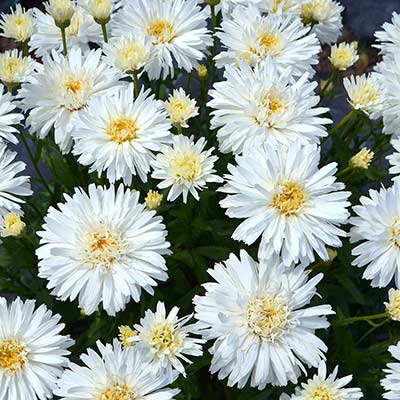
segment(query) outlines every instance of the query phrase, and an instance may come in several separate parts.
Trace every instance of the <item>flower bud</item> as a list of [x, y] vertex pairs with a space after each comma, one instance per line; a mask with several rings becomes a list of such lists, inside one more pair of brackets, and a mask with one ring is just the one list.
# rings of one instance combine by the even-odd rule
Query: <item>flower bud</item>
[[49, 0], [46, 4], [46, 10], [54, 19], [56, 26], [60, 28], [60, 29], [64, 29], [68, 27], [71, 23], [72, 16], [74, 15], [76, 8], [75, 3], [70, 0]]
[[351, 158], [349, 162], [349, 167], [353, 169], [368, 169], [372, 160], [374, 156], [374, 154], [370, 149], [364, 148], [363, 149]]
[[3, 223], [1, 231], [1, 236], [4, 237], [15, 237], [22, 236], [20, 235], [24, 232], [26, 225], [23, 221], [22, 222], [21, 216], [13, 212], [10, 213], [6, 215], [5, 215], [3, 219]]
[[147, 209], [150, 210], [156, 210], [160, 207], [163, 197], [164, 196], [157, 191], [149, 190], [149, 191], [145, 199]]

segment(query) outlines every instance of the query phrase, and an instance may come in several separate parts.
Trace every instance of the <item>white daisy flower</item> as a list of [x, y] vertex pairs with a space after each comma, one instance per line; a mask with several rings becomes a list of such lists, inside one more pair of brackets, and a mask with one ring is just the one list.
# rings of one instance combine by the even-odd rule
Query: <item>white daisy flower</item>
[[21, 214], [13, 212], [11, 212], [3, 216], [0, 214], [0, 237], [19, 237], [25, 230], [26, 226], [25, 222], [23, 222]]
[[67, 58], [53, 51], [51, 56], [45, 56], [43, 68], [36, 74], [32, 75], [28, 82], [23, 84], [18, 94], [22, 107], [26, 110], [30, 110], [27, 122], [30, 127], [30, 131], [42, 139], [46, 137], [54, 126], [55, 141], [64, 153], [69, 152], [72, 142], [71, 134], [74, 130], [77, 117], [80, 111], [86, 108], [90, 99], [112, 87], [119, 84], [118, 77], [108, 66], [100, 61], [101, 50], [92, 51], [85, 58], [82, 54], [81, 50], [77, 48], [70, 51]]
[[163, 181], [158, 184], [158, 188], [163, 189], [171, 187], [166, 200], [173, 201], [182, 194], [184, 203], [186, 203], [189, 191], [195, 199], [199, 200], [198, 190], [205, 188], [208, 182], [222, 182], [222, 178], [215, 174], [214, 163], [218, 160], [217, 156], [212, 156], [213, 148], [204, 151], [207, 141], [202, 137], [195, 143], [192, 135], [190, 138], [182, 135], [177, 135], [172, 137], [172, 146], [163, 146], [160, 153], [156, 157], [152, 164], [154, 171], [151, 177]]
[[393, 175], [392, 180], [396, 180], [399, 179], [400, 171], [400, 138], [396, 138], [391, 141], [391, 143], [394, 148], [395, 152], [388, 156], [386, 158], [391, 166], [389, 169], [389, 173]]
[[227, 81], [218, 82], [214, 84], [214, 90], [210, 90], [209, 94], [212, 99], [207, 105], [216, 110], [212, 112], [211, 129], [219, 129], [217, 135], [220, 151], [224, 153], [232, 152], [236, 154], [258, 147], [266, 142], [271, 143], [281, 142], [288, 144], [297, 140], [318, 143], [321, 137], [327, 136], [327, 131], [323, 125], [331, 123], [330, 119], [320, 117], [320, 115], [327, 112], [327, 108], [315, 107], [319, 101], [319, 97], [315, 95], [316, 82], [309, 82], [307, 73], [293, 83], [290, 69], [286, 69], [283, 73], [279, 74], [276, 65], [270, 58], [253, 69], [243, 61], [238, 69], [227, 65], [224, 75]]
[[357, 62], [359, 58], [358, 51], [358, 42], [347, 43], [343, 42], [336, 45], [331, 46], [331, 53], [329, 59], [334, 69], [336, 69], [340, 71], [344, 71], [352, 66]]
[[145, 36], [151, 39], [153, 56], [146, 70], [151, 79], [165, 78], [170, 75], [174, 76], [174, 62], [181, 68], [188, 72], [199, 66], [199, 61], [203, 60], [206, 56], [207, 47], [212, 46], [212, 37], [207, 28], [207, 13], [196, 4], [196, 0], [135, 0], [124, 3], [123, 7], [112, 20], [112, 36], [123, 36], [130, 33], [141, 36]]
[[242, 389], [250, 379], [250, 386], [263, 390], [267, 385], [284, 386], [290, 382], [297, 383], [297, 379], [306, 367], [318, 366], [327, 349], [324, 343], [315, 335], [315, 331], [330, 326], [324, 315], [335, 314], [329, 305], [322, 305], [304, 308], [317, 293], [315, 287], [324, 275], [319, 274], [308, 281], [308, 273], [301, 267], [284, 269], [279, 263], [277, 258], [270, 259], [267, 264], [258, 264], [242, 249], [239, 260], [233, 253], [224, 264], [216, 264], [214, 268], [207, 271], [217, 281], [204, 284], [206, 291], [205, 296], [195, 296], [193, 301], [195, 305], [195, 317], [207, 327], [203, 332], [203, 339], [215, 341], [209, 352], [213, 355], [210, 370], [211, 374], [218, 372], [218, 378], [222, 380], [228, 377], [228, 386], [238, 385]]
[[280, 14], [296, 16], [300, 16], [301, 12], [301, 2], [298, 0], [261, 0], [258, 4], [261, 9], [266, 12], [271, 13], [276, 13]]
[[[80, 48], [85, 54], [90, 51], [89, 42], [101, 43], [103, 39], [100, 25], [96, 24], [92, 16], [82, 7], [77, 7], [75, 12], [72, 17], [71, 23], [66, 29], [66, 34], [68, 53], [73, 49]], [[36, 31], [32, 36], [29, 44], [37, 57], [43, 57], [54, 49], [61, 54], [63, 50], [62, 39], [60, 30], [56, 25], [52, 16], [43, 12], [38, 9], [34, 9], [33, 14], [35, 19]]]
[[349, 103], [353, 109], [362, 111], [371, 119], [375, 120], [381, 117], [384, 104], [383, 90], [375, 73], [364, 75], [354, 77], [353, 75], [344, 79], [343, 84], [348, 96]]
[[336, 42], [341, 34], [341, 30], [343, 26], [341, 13], [344, 11], [344, 7], [339, 3], [333, 0], [302, 0], [301, 11], [301, 18], [304, 24], [311, 27], [311, 32], [316, 34], [316, 35], [322, 44], [331, 44]]
[[352, 250], [352, 254], [357, 257], [352, 264], [358, 267], [366, 267], [363, 276], [364, 279], [372, 280], [371, 285], [374, 287], [384, 287], [388, 285], [394, 277], [397, 287], [400, 287], [400, 211], [397, 205], [400, 198], [400, 181], [396, 180], [390, 189], [381, 188], [379, 192], [375, 190], [369, 190], [369, 197], [363, 196], [360, 199], [361, 205], [357, 205], [353, 209], [357, 216], [350, 218], [349, 222], [353, 225], [350, 232], [350, 243], [362, 242]]
[[60, 323], [61, 316], [55, 315], [43, 305], [35, 310], [35, 301], [31, 300], [23, 301], [18, 298], [9, 305], [5, 298], [0, 297], [0, 400], [23, 399], [34, 400], [38, 399], [43, 400], [51, 398], [58, 378], [62, 373], [63, 369], [68, 363], [67, 356], [71, 353], [67, 350], [75, 343], [69, 336], [64, 336], [59, 333], [64, 329], [64, 324]]
[[133, 84], [122, 86], [111, 93], [93, 99], [88, 103], [88, 107], [80, 113], [76, 126], [72, 134], [75, 141], [73, 153], [79, 156], [78, 161], [82, 164], [91, 166], [90, 171], [97, 171], [100, 177], [103, 171], [107, 171], [107, 178], [112, 184], [121, 178], [127, 186], [132, 183], [132, 176], [138, 175], [143, 182], [147, 182], [147, 176], [150, 171], [150, 164], [154, 157], [154, 152], [160, 151], [162, 144], [171, 142], [170, 124], [167, 119], [167, 115], [163, 109], [161, 101], [155, 100], [154, 95], [150, 95], [150, 90], [140, 92], [139, 96], [135, 100]]
[[6, 144], [0, 142], [0, 215], [5, 215], [11, 212], [20, 212], [22, 203], [26, 203], [20, 196], [29, 196], [33, 194], [29, 181], [30, 177], [19, 175], [19, 173], [25, 170], [26, 164], [21, 161], [14, 161], [18, 153], [8, 150]]
[[20, 4], [16, 4], [15, 10], [10, 9], [10, 13], [1, 13], [0, 29], [3, 31], [0, 35], [9, 38], [13, 39], [18, 42], [23, 43], [28, 41], [31, 37], [35, 30], [35, 25], [32, 14], [33, 10], [25, 10]]
[[39, 259], [39, 276], [48, 280], [48, 288], [53, 289], [52, 293], [64, 302], [68, 299], [74, 301], [78, 296], [79, 306], [89, 315], [96, 311], [101, 303], [104, 310], [110, 315], [115, 315], [118, 311], [123, 310], [132, 297], [135, 302], [139, 301], [142, 289], [153, 295], [153, 286], [157, 285], [156, 280], [164, 281], [168, 278], [166, 264], [163, 256], [170, 253], [168, 249], [170, 245], [166, 240], [167, 233], [160, 217], [155, 215], [155, 211], [148, 211], [143, 204], [139, 203], [139, 191], [124, 190], [123, 184], [116, 190], [113, 185], [108, 189], [91, 184], [88, 189], [88, 194], [78, 187], [72, 197], [65, 195], [65, 203], [49, 209], [42, 231], [36, 233], [41, 237], [40, 246], [36, 252]]
[[199, 115], [199, 109], [196, 105], [196, 101], [188, 96], [182, 88], [174, 89], [172, 94], [170, 94], [167, 100], [163, 102], [165, 110], [167, 111], [170, 120], [173, 125], [183, 128], [188, 128], [189, 126], [187, 122], [190, 119], [198, 115]]
[[[400, 398], [400, 362], [392, 362], [392, 363], [387, 364], [387, 368], [382, 371], [386, 374], [386, 377], [381, 380], [381, 385], [386, 391], [382, 397], [386, 399], [396, 400]], [[400, 341], [396, 345], [389, 346], [389, 351], [393, 358], [394, 358], [398, 361], [400, 361]]]
[[135, 348], [139, 349], [148, 354], [153, 363], [155, 372], [166, 373], [171, 376], [173, 369], [186, 376], [183, 361], [189, 364], [193, 363], [186, 356], [201, 356], [203, 340], [188, 335], [199, 334], [199, 329], [198, 324], [187, 324], [192, 319], [192, 315], [178, 318], [179, 307], [173, 307], [167, 315], [164, 303], [158, 301], [155, 313], [148, 309], [145, 313], [145, 317], [140, 320], [140, 324], [135, 325], [134, 328], [137, 334], [132, 336], [126, 341], [129, 343], [135, 343]]
[[221, 22], [222, 31], [217, 33], [224, 49], [215, 59], [218, 67], [224, 67], [228, 64], [238, 64], [242, 59], [252, 66], [270, 56], [276, 62], [279, 73], [290, 67], [294, 76], [302, 76], [305, 72], [314, 73], [312, 66], [318, 64], [318, 54], [320, 50], [319, 42], [314, 34], [308, 34], [310, 29], [304, 26], [299, 18], [274, 14], [264, 15], [258, 7], [254, 6], [245, 7], [237, 6], [232, 13], [232, 17]]
[[57, 27], [61, 28], [65, 28], [69, 26], [72, 18], [76, 10], [76, 0], [48, 0], [45, 4], [45, 9], [53, 18]]
[[111, 17], [116, 1], [117, 0], [84, 0], [84, 4], [83, 2], [82, 5], [94, 19], [97, 23], [102, 24], [108, 23]]
[[152, 44], [150, 38], [143, 36], [136, 36], [132, 35], [124, 36], [117, 38], [111, 38], [108, 43], [103, 44], [103, 50], [104, 54], [103, 61], [110, 66], [114, 68], [117, 72], [124, 73], [125, 76], [129, 76], [133, 72], [137, 72], [146, 67], [151, 57]]
[[[100, 354], [90, 349], [80, 357], [84, 366], [71, 364], [70, 369], [66, 370], [58, 383], [58, 388], [53, 392], [64, 400], [85, 400], [89, 399], [110, 400], [171, 400], [179, 393], [179, 389], [172, 389], [167, 386], [173, 382], [166, 374], [153, 374], [149, 359], [141, 352], [135, 350], [134, 348], [123, 350], [120, 344], [116, 339], [113, 344], [104, 345], [100, 342], [96, 342]], [[176, 378], [177, 374], [172, 377]]]
[[[13, 99], [11, 94], [4, 91], [4, 86], [0, 84], [0, 143], [3, 141], [8, 141], [14, 144], [18, 144], [18, 139], [13, 135], [19, 131], [14, 127], [22, 121], [24, 117], [21, 113], [16, 112], [16, 108], [12, 100]], [[6, 151], [4, 145], [1, 149], [2, 152]]]
[[378, 31], [374, 34], [378, 42], [379, 43], [372, 46], [380, 49], [380, 54], [387, 55], [393, 55], [397, 53], [400, 46], [400, 15], [393, 11], [391, 23], [385, 22], [382, 27], [383, 29], [382, 31]]
[[25, 57], [16, 49], [8, 50], [3, 53], [0, 53], [0, 80], [6, 85], [11, 88], [14, 86], [27, 81], [37, 68], [39, 68], [39, 64], [30, 57]]
[[319, 169], [320, 150], [316, 145], [302, 145], [297, 142], [289, 146], [282, 145], [270, 146], [265, 144], [242, 156], [236, 156], [237, 166], [228, 165], [229, 174], [225, 176], [227, 183], [219, 190], [229, 195], [219, 203], [226, 210], [228, 217], [245, 219], [233, 233], [232, 238], [251, 245], [261, 236], [261, 241], [258, 254], [259, 259], [263, 260], [274, 255], [280, 255], [285, 265], [300, 261], [307, 265], [315, 260], [314, 251], [324, 260], [328, 260], [329, 256], [326, 247], [336, 248], [341, 246], [340, 236], [347, 236], [339, 225], [346, 223], [349, 215], [347, 208], [350, 204], [347, 200], [351, 193], [343, 191], [344, 184], [336, 181], [337, 163], [331, 163]]
[[384, 57], [384, 60], [376, 66], [377, 77], [383, 90], [384, 101], [383, 114], [383, 132], [394, 135], [394, 137], [398, 137], [400, 134], [400, 53], [398, 52], [389, 57]]
[[315, 375], [305, 383], [301, 384], [301, 387], [296, 387], [295, 394], [290, 397], [286, 395], [281, 396], [280, 400], [308, 400], [315, 399], [338, 400], [357, 400], [363, 397], [363, 394], [360, 388], [345, 388], [352, 381], [352, 375], [349, 375], [342, 378], [337, 378], [338, 370], [337, 365], [331, 374], [327, 375], [327, 367], [325, 361], [322, 361], [318, 367], [318, 373]]

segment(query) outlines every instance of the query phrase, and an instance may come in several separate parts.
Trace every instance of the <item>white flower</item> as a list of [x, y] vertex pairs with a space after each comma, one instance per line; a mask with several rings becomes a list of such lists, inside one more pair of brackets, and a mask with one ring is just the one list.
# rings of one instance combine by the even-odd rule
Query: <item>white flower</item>
[[224, 75], [227, 81], [214, 83], [214, 90], [210, 90], [209, 94], [212, 99], [207, 105], [216, 110], [212, 112], [211, 129], [219, 129], [217, 135], [220, 151], [224, 153], [231, 152], [235, 154], [258, 147], [266, 142], [271, 143], [281, 142], [288, 144], [297, 140], [304, 142], [319, 142], [320, 138], [328, 135], [323, 125], [333, 122], [330, 119], [319, 117], [329, 109], [319, 107], [313, 108], [319, 103], [319, 97], [315, 95], [316, 82], [309, 82], [307, 73], [293, 83], [291, 79], [291, 70], [287, 69], [282, 74], [278, 73], [275, 63], [270, 58], [253, 69], [244, 62], [240, 63], [240, 68], [226, 67]]
[[22, 43], [27, 42], [35, 31], [35, 25], [33, 19], [32, 13], [32, 9], [26, 11], [20, 4], [17, 4], [15, 10], [11, 9], [9, 14], [2, 13], [1, 16], [0, 27], [2, 31], [1, 37], [2, 36], [13, 39], [18, 42]]
[[135, 348], [142, 350], [150, 357], [154, 365], [154, 370], [171, 375], [173, 369], [186, 376], [184, 367], [182, 361], [191, 364], [190, 360], [186, 356], [201, 356], [203, 339], [188, 336], [192, 334], [199, 334], [198, 324], [187, 324], [193, 315], [178, 318], [179, 307], [173, 307], [167, 316], [164, 303], [158, 301], [155, 313], [148, 309], [145, 313], [145, 317], [140, 320], [140, 324], [133, 325], [137, 334], [126, 340], [129, 343], [135, 343]]
[[165, 109], [168, 113], [170, 120], [173, 125], [185, 128], [189, 127], [187, 121], [195, 116], [199, 115], [198, 111], [199, 109], [196, 105], [196, 101], [188, 96], [182, 88], [178, 89], [174, 89], [172, 94], [170, 94], [167, 100], [163, 103]]
[[63, 369], [68, 363], [67, 357], [70, 353], [67, 349], [75, 343], [70, 337], [59, 334], [64, 328], [64, 324], [60, 323], [60, 315], [55, 315], [43, 305], [35, 310], [35, 301], [29, 300], [23, 302], [18, 298], [8, 306], [5, 298], [0, 297], [0, 400], [34, 400], [38, 399], [43, 400], [51, 398], [58, 378], [62, 373]]
[[158, 188], [163, 189], [171, 187], [166, 200], [173, 201], [182, 194], [184, 203], [186, 203], [189, 191], [197, 201], [199, 199], [198, 191], [206, 187], [207, 182], [222, 182], [222, 178], [215, 174], [214, 164], [217, 160], [217, 156], [212, 156], [213, 148], [204, 151], [206, 144], [206, 140], [202, 137], [195, 143], [192, 136], [189, 138], [182, 135], [175, 135], [172, 140], [172, 146], [163, 146], [160, 153], [156, 157], [152, 164], [154, 171], [151, 177], [163, 181], [158, 184]]
[[23, 82], [27, 81], [34, 72], [40, 65], [30, 57], [25, 57], [16, 49], [12, 50], [8, 50], [3, 53], [0, 53], [0, 80], [6, 85], [13, 86]]
[[162, 255], [169, 254], [169, 244], [166, 240], [167, 233], [160, 217], [155, 217], [155, 211], [147, 211], [144, 205], [139, 203], [139, 191], [124, 190], [123, 184], [116, 190], [113, 185], [108, 189], [90, 184], [87, 195], [81, 188], [76, 189], [72, 197], [65, 195], [66, 203], [57, 205], [59, 209], [50, 208], [45, 219], [44, 230], [39, 232], [41, 246], [35, 251], [39, 259], [39, 276], [48, 280], [48, 288], [53, 289], [52, 294], [64, 301], [68, 299], [74, 301], [78, 296], [79, 306], [89, 315], [96, 311], [100, 303], [109, 315], [113, 315], [124, 308], [131, 298], [136, 302], [140, 300], [141, 288], [153, 295], [153, 286], [157, 285], [156, 280], [166, 281], [167, 277], [165, 260]]
[[[387, 363], [387, 368], [382, 371], [386, 374], [386, 377], [381, 380], [381, 386], [387, 391], [383, 394], [383, 398], [386, 399], [396, 400], [400, 398], [400, 362], [393, 362], [388, 364]], [[389, 346], [389, 351], [392, 356], [398, 361], [400, 361], [400, 341], [396, 345]]]
[[351, 169], [362, 169], [367, 170], [369, 167], [372, 161], [374, 156], [374, 152], [369, 149], [365, 147], [360, 150], [360, 151], [350, 158], [348, 165]]
[[162, 144], [171, 142], [170, 126], [161, 102], [154, 99], [154, 95], [150, 95], [150, 90], [140, 92], [139, 96], [135, 100], [133, 84], [122, 86], [111, 94], [106, 94], [93, 99], [89, 103], [87, 108], [81, 112], [76, 124], [76, 128], [72, 133], [75, 142], [73, 153], [79, 156], [78, 161], [84, 165], [91, 165], [90, 171], [97, 171], [100, 177], [103, 171], [107, 171], [107, 179], [112, 183], [122, 178], [126, 185], [130, 185], [132, 181], [132, 176], [138, 175], [143, 182], [147, 182], [147, 176], [150, 171], [150, 164], [154, 157], [154, 152], [160, 151]]
[[301, 2], [298, 0], [261, 0], [258, 4], [261, 9], [266, 12], [271, 13], [275, 13], [296, 16], [300, 16], [301, 12]]
[[68, 27], [74, 14], [76, 10], [76, 5], [74, 0], [49, 0], [45, 5], [46, 10], [53, 18], [57, 27], [64, 28]]
[[200, 61], [205, 58], [207, 47], [212, 46], [212, 39], [207, 27], [207, 13], [196, 4], [196, 0], [133, 0], [125, 3], [124, 7], [118, 12], [112, 22], [112, 36], [123, 36], [130, 33], [141, 36], [145, 36], [151, 39], [153, 56], [146, 70], [151, 79], [165, 78], [170, 75], [174, 76], [174, 62], [181, 68], [188, 72], [198, 67]]
[[380, 54], [387, 55], [393, 55], [397, 53], [400, 46], [400, 16], [397, 12], [393, 12], [392, 17], [392, 23], [386, 22], [382, 25], [383, 31], [379, 31], [374, 34], [379, 44], [372, 45], [380, 50]]
[[305, 366], [318, 366], [328, 347], [314, 334], [317, 329], [327, 328], [329, 324], [324, 316], [334, 313], [329, 305], [322, 305], [304, 308], [317, 293], [315, 285], [324, 277], [320, 273], [308, 281], [308, 273], [301, 267], [284, 269], [275, 258], [269, 260], [267, 264], [254, 262], [245, 251], [241, 251], [239, 260], [233, 253], [224, 264], [216, 264], [214, 268], [207, 271], [217, 281], [204, 284], [206, 291], [205, 296], [195, 296], [193, 301], [195, 305], [195, 317], [208, 328], [203, 331], [203, 339], [215, 341], [209, 352], [213, 355], [210, 370], [212, 374], [218, 372], [218, 378], [222, 380], [228, 377], [228, 386], [244, 387], [249, 380], [252, 387], [256, 387], [261, 390], [268, 384], [284, 386], [291, 382], [296, 383]]
[[344, 7], [334, 0], [302, 0], [301, 16], [303, 23], [307, 26], [311, 26], [311, 32], [316, 34], [322, 44], [331, 44], [337, 41], [341, 33], [341, 30], [343, 26], [341, 14], [344, 10]]
[[11, 212], [18, 212], [22, 209], [20, 204], [26, 202], [19, 196], [29, 196], [33, 193], [30, 186], [29, 180], [29, 176], [24, 176], [18, 175], [20, 172], [24, 171], [26, 166], [24, 162], [20, 161], [13, 161], [18, 153], [8, 150], [6, 144], [0, 142], [0, 215], [5, 215]]
[[22, 220], [21, 215], [14, 212], [11, 212], [3, 216], [0, 215], [0, 224], [1, 228], [0, 237], [18, 237], [24, 232], [26, 225]]
[[338, 369], [337, 365], [331, 374], [327, 375], [327, 367], [325, 361], [322, 361], [318, 367], [318, 373], [315, 375], [305, 383], [301, 384], [301, 387], [296, 387], [296, 393], [290, 397], [286, 395], [288, 397], [282, 397], [282, 399], [299, 400], [324, 399], [329, 400], [357, 400], [363, 397], [363, 394], [359, 388], [346, 388], [345, 386], [349, 384], [352, 379], [352, 375], [350, 375], [337, 379]]
[[[58, 388], [53, 392], [64, 400], [86, 400], [90, 399], [107, 400], [172, 400], [175, 395], [179, 393], [179, 389], [172, 389], [167, 386], [173, 382], [166, 374], [152, 374], [150, 362], [144, 354], [132, 348], [123, 351], [120, 344], [116, 339], [112, 345], [108, 344], [104, 346], [100, 341], [96, 342], [100, 354], [90, 349], [80, 357], [85, 366], [79, 366], [71, 363], [70, 369], [65, 371], [58, 383]], [[176, 378], [176, 373], [172, 378]]]
[[389, 301], [384, 303], [386, 310], [386, 312], [391, 319], [395, 321], [400, 321], [400, 290], [391, 288], [388, 293]]
[[219, 203], [227, 209], [226, 214], [231, 218], [245, 219], [233, 233], [232, 238], [250, 245], [261, 236], [258, 259], [265, 259], [275, 255], [280, 255], [285, 265], [300, 261], [306, 265], [314, 261], [314, 251], [324, 260], [330, 259], [325, 246], [336, 248], [341, 246], [340, 236], [347, 236], [339, 226], [347, 222], [349, 214], [346, 208], [351, 204], [346, 201], [351, 193], [342, 191], [345, 185], [337, 181], [334, 175], [337, 170], [337, 163], [331, 163], [319, 169], [320, 150], [316, 145], [302, 145], [297, 142], [289, 146], [282, 145], [270, 146], [265, 144], [242, 156], [236, 156], [237, 166], [228, 165], [229, 175], [225, 176], [227, 183], [219, 190], [229, 195]]
[[378, 80], [383, 90], [383, 121], [384, 123], [383, 132], [394, 135], [394, 137], [400, 137], [400, 52], [396, 52], [390, 57], [384, 57], [384, 60], [376, 66]]
[[26, 110], [30, 110], [27, 123], [30, 127], [30, 131], [42, 139], [46, 137], [54, 126], [55, 141], [64, 153], [69, 152], [72, 144], [71, 134], [75, 128], [77, 114], [87, 106], [90, 99], [110, 88], [119, 84], [117, 75], [105, 64], [100, 61], [101, 50], [92, 51], [85, 58], [82, 54], [81, 50], [77, 48], [70, 51], [67, 58], [53, 51], [51, 56], [45, 56], [43, 68], [38, 73], [31, 76], [28, 82], [23, 84], [19, 94], [22, 106]]
[[276, 14], [265, 15], [255, 6], [244, 7], [238, 5], [234, 10], [231, 18], [223, 20], [221, 24], [222, 31], [217, 33], [222, 43], [222, 47], [226, 49], [216, 56], [216, 65], [223, 68], [227, 64], [238, 64], [242, 59], [252, 66], [270, 56], [276, 62], [278, 71], [282, 72], [291, 66], [293, 76], [301, 76], [305, 72], [314, 73], [312, 66], [318, 64], [318, 54], [320, 50], [319, 42], [314, 34], [309, 34], [309, 28], [304, 27], [300, 19]]
[[340, 71], [344, 71], [355, 64], [359, 60], [358, 49], [358, 42], [347, 43], [343, 42], [341, 44], [335, 45], [331, 47], [331, 54], [329, 57], [330, 62], [334, 68]]
[[150, 39], [144, 36], [135, 36], [131, 34], [130, 35], [117, 38], [113, 38], [107, 43], [103, 44], [103, 51], [105, 55], [103, 59], [104, 62], [114, 68], [119, 72], [124, 73], [126, 77], [133, 72], [137, 72], [143, 68], [145, 68], [151, 57], [152, 44]]
[[375, 120], [381, 117], [384, 104], [383, 90], [375, 73], [364, 75], [354, 77], [353, 75], [344, 79], [343, 84], [348, 96], [349, 102], [353, 109], [362, 111], [370, 118]]
[[395, 150], [395, 152], [385, 158], [389, 161], [389, 162], [391, 166], [389, 170], [389, 173], [393, 175], [392, 180], [396, 180], [399, 179], [400, 171], [400, 138], [396, 138], [391, 141], [391, 143]]
[[97, 23], [104, 24], [109, 22], [114, 5], [114, 0], [87, 0], [82, 5], [94, 19]]
[[[79, 47], [85, 54], [90, 51], [89, 42], [102, 43], [102, 35], [100, 26], [96, 24], [91, 15], [81, 7], [78, 6], [71, 20], [71, 24], [66, 29], [66, 36], [68, 52]], [[42, 57], [54, 50], [61, 53], [63, 49], [62, 40], [60, 29], [56, 26], [53, 18], [48, 14], [44, 13], [38, 9], [34, 9], [33, 14], [35, 18], [36, 31], [32, 36], [29, 44], [37, 57]]]
[[369, 190], [369, 197], [363, 196], [359, 199], [361, 204], [354, 207], [355, 217], [350, 218], [349, 222], [353, 225], [350, 232], [350, 242], [353, 243], [362, 242], [352, 250], [352, 254], [357, 257], [352, 264], [358, 267], [366, 267], [363, 276], [364, 279], [372, 280], [371, 285], [374, 287], [383, 287], [388, 285], [394, 276], [397, 287], [400, 287], [400, 212], [398, 205], [400, 198], [400, 181], [396, 180], [392, 187], [388, 189], [381, 188], [379, 192], [375, 190]]
[[[12, 101], [12, 94], [4, 92], [4, 86], [0, 84], [0, 143], [3, 141], [8, 141], [14, 144], [18, 144], [18, 139], [13, 135], [19, 131], [14, 127], [17, 125], [23, 120], [23, 114], [16, 112], [14, 103]], [[1, 152], [5, 151], [5, 147], [0, 147]]]
[[[215, 13], [217, 14], [222, 11], [223, 18], [229, 18], [232, 12], [237, 5], [259, 4], [262, 0], [221, 0], [218, 2], [220, 3], [215, 6]], [[198, 3], [206, 4], [207, 7], [207, 0], [197, 0]]]

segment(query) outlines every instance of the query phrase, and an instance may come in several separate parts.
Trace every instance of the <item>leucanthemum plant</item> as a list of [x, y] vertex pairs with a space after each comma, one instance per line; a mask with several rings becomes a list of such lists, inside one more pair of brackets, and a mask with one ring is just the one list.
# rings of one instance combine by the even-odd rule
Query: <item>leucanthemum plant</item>
[[[250, 399], [317, 400], [399, 399], [400, 255], [400, 15], [394, 13], [375, 35], [374, 50], [353, 34], [351, 13], [343, 29], [344, 8], [339, 0], [47, 0], [28, 10], [18, 3], [0, 13], [0, 154], [0, 400], [246, 400]], [[391, 364], [388, 349], [397, 361]]]

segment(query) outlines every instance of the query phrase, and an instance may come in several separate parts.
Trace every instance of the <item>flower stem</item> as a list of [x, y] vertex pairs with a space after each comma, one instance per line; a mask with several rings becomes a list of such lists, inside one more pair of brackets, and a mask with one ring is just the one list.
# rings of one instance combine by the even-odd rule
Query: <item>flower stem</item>
[[67, 56], [68, 52], [67, 45], [66, 33], [66, 29], [65, 27], [61, 27], [60, 30], [61, 30], [62, 42], [63, 48], [63, 52], [64, 56]]
[[139, 95], [140, 90], [138, 74], [137, 70], [132, 72], [134, 84], [134, 91], [135, 97], [136, 99]]
[[108, 43], [108, 36], [107, 32], [106, 23], [101, 23], [102, 32], [105, 44], [106, 43]]
[[382, 313], [378, 314], [364, 316], [352, 317], [339, 320], [333, 322], [333, 325], [339, 326], [351, 324], [354, 322], [365, 321], [371, 321], [377, 319], [381, 319], [387, 317], [387, 313]]
[[385, 324], [390, 321], [390, 318], [387, 318], [381, 322], [377, 324], [376, 324], [365, 333], [356, 343], [356, 345], [358, 345], [372, 333], [377, 329]]
[[29, 56], [29, 48], [28, 41], [25, 41], [21, 43], [23, 55], [25, 57]]
[[182, 129], [181, 125], [176, 125], [177, 132], [178, 134], [182, 134]]

